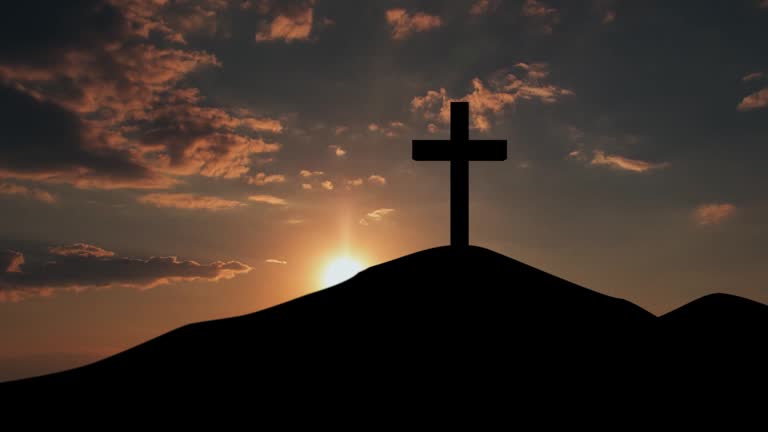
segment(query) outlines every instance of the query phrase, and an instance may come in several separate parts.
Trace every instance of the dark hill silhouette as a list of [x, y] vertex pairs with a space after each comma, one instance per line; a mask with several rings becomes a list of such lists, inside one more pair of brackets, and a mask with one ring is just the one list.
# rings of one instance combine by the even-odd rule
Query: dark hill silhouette
[[54, 390], [74, 387], [103, 394], [129, 388], [179, 391], [193, 387], [238, 387], [289, 392], [314, 386], [355, 387], [362, 393], [381, 387], [429, 388], [431, 393], [489, 384], [519, 388], [527, 383], [533, 387], [567, 377], [593, 383], [601, 377], [607, 382], [617, 373], [634, 376], [641, 383], [648, 367], [677, 354], [662, 351], [676, 346], [674, 338], [666, 339], [666, 334], [682, 335], [685, 328], [710, 326], [713, 315], [721, 322], [737, 317], [746, 324], [766, 323], [766, 306], [729, 296], [708, 296], [660, 318], [629, 302], [597, 293], [486, 249], [442, 247], [423, 251], [368, 269], [342, 284], [248, 315], [188, 325], [109, 358], [81, 368], [1, 385], [0, 389]]

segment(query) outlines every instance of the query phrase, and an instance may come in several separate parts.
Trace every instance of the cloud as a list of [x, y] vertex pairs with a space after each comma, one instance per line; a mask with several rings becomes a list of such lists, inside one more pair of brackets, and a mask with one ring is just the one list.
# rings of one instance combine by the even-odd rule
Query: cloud
[[602, 23], [605, 24], [609, 24], [614, 22], [616, 18], [617, 15], [615, 10], [608, 10], [603, 13]]
[[248, 197], [248, 200], [260, 203], [264, 203], [266, 204], [280, 206], [288, 204], [285, 199], [270, 195], [259, 194], [261, 195], [252, 195]]
[[499, 115], [503, 113], [505, 108], [524, 100], [534, 100], [547, 104], [556, 103], [564, 97], [573, 95], [573, 91], [542, 82], [549, 75], [548, 65], [544, 63], [519, 63], [514, 66], [523, 71], [525, 76], [521, 78], [511, 73], [501, 73], [491, 77], [487, 84], [477, 77], [472, 80], [472, 91], [463, 97], [457, 98], [450, 98], [443, 87], [438, 91], [430, 90], [423, 96], [414, 97], [411, 102], [412, 112], [421, 113], [427, 121], [436, 121], [446, 124], [450, 124], [450, 101], [468, 101], [470, 106], [471, 127], [487, 132], [491, 127], [490, 114]]
[[388, 9], [385, 13], [386, 22], [391, 26], [391, 35], [393, 40], [403, 40], [408, 38], [414, 33], [428, 31], [439, 27], [443, 24], [440, 16], [431, 15], [421, 12], [416, 12], [412, 14], [401, 8]]
[[737, 107], [738, 111], [748, 111], [766, 107], [768, 104], [768, 86], [754, 93], [743, 98]]
[[326, 180], [326, 181], [321, 182], [321, 187], [326, 190], [330, 190], [329, 191], [334, 189], [334, 185], [330, 180]]
[[481, 15], [486, 14], [496, 9], [499, 5], [498, 0], [476, 0], [471, 6], [469, 12], [472, 15]]
[[106, 257], [111, 257], [115, 255], [114, 252], [106, 250], [97, 246], [84, 243], [74, 243], [76, 244], [59, 246], [49, 247], [48, 250], [51, 254], [61, 256], [75, 256], [85, 258], [91, 257], [95, 258]]
[[359, 224], [364, 226], [368, 226], [369, 225], [368, 221], [364, 218], [362, 218], [359, 220]]
[[346, 155], [347, 151], [342, 148], [341, 146], [335, 145], [328, 145], [329, 149], [333, 150], [335, 155], [338, 157], [342, 157]]
[[432, 123], [429, 123], [427, 126], [427, 131], [432, 134], [437, 133], [439, 130], [438, 126]]
[[9, 183], [0, 183], [0, 195], [20, 196], [22, 197], [34, 199], [46, 203], [52, 203], [56, 202], [56, 198], [48, 192], [42, 189]]
[[379, 221], [381, 220], [386, 216], [394, 212], [395, 210], [396, 209], [386, 208], [380, 208], [369, 213], [365, 216], [370, 220], [375, 221]]
[[558, 12], [557, 9], [546, 6], [545, 4], [537, 0], [525, 0], [525, 1], [522, 7], [522, 12], [524, 16], [544, 16], [556, 14]]
[[339, 135], [343, 134], [349, 131], [349, 127], [347, 126], [336, 126], [334, 129], [334, 135], [338, 136]]
[[23, 254], [19, 252], [11, 250], [2, 250], [0, 253], [0, 273], [16, 273], [21, 271], [21, 267], [25, 262]]
[[248, 177], [248, 184], [252, 184], [258, 186], [262, 186], [273, 183], [282, 183], [286, 181], [285, 175], [277, 174], [268, 175], [262, 172], [260, 172], [253, 176]]
[[275, 15], [271, 22], [263, 22], [260, 29], [255, 35], [256, 42], [265, 42], [282, 41], [289, 43], [296, 41], [304, 41], [309, 39], [312, 29], [314, 16], [313, 1], [301, 2], [273, 3], [273, 9], [272, 13]]
[[267, 259], [266, 258], [265, 263], [272, 264], [279, 264], [284, 265], [288, 264], [288, 262], [284, 260], [274, 259]]
[[538, 27], [540, 31], [546, 34], [552, 34], [555, 25], [559, 23], [559, 13], [557, 9], [548, 6], [542, 2], [537, 0], [525, 0], [522, 6], [522, 15], [531, 18]]
[[368, 126], [368, 130], [372, 132], [377, 132], [382, 134], [387, 137], [394, 137], [398, 136], [398, 129], [401, 129], [405, 127], [405, 124], [399, 121], [392, 121], [387, 125], [383, 124], [371, 123]]
[[352, 187], [358, 187], [363, 185], [364, 181], [362, 178], [354, 178], [356, 179], [347, 180], [346, 182], [347, 186]]
[[302, 177], [306, 178], [325, 175], [323, 171], [313, 171], [304, 169], [300, 171], [299, 175]]
[[228, 200], [212, 196], [197, 195], [190, 193], [153, 193], [141, 196], [137, 199], [140, 203], [154, 206], [160, 208], [172, 208], [188, 210], [201, 210], [218, 211], [231, 209], [244, 205], [238, 201]]
[[[208, 264], [201, 264], [195, 261], [185, 261], [173, 256], [140, 259], [114, 256], [116, 255], [97, 246], [85, 245], [100, 254], [59, 254], [31, 263], [26, 263], [23, 255], [17, 252], [11, 251], [0, 253], [0, 263], [12, 263], [1, 266], [6, 271], [0, 271], [0, 301], [18, 300], [37, 295], [50, 295], [57, 290], [80, 291], [95, 288], [130, 287], [141, 289], [148, 289], [174, 282], [199, 280], [206, 281], [216, 281], [233, 278], [238, 275], [250, 272], [253, 268], [238, 261], [215, 261]], [[50, 250], [83, 250], [82, 244], [54, 248]]]
[[728, 203], [713, 203], [709, 204], [704, 204], [697, 207], [693, 212], [693, 218], [696, 223], [703, 226], [720, 224], [733, 216], [736, 211], [735, 205]]
[[764, 75], [762, 72], [754, 72], [748, 74], [742, 78], [742, 82], [747, 82], [761, 79]]
[[613, 168], [640, 173], [655, 169], [665, 168], [670, 165], [667, 163], [654, 163], [640, 160], [632, 159], [616, 155], [606, 155], [602, 150], [595, 150], [593, 158], [590, 163], [592, 165], [598, 165], [609, 166]]
[[[186, 34], [203, 31], [228, 4], [220, 0], [203, 0], [192, 2], [82, 0], [68, 5], [55, 1], [16, 2], [5, 7], [0, 28], [0, 38], [15, 41], [0, 48], [0, 141], [6, 143], [0, 162], [0, 175], [29, 180], [71, 184], [76, 187], [111, 189], [123, 188], [152, 189], [168, 188], [178, 182], [174, 176], [198, 174], [211, 177], [238, 177], [247, 173], [251, 154], [278, 151], [279, 145], [251, 136], [252, 132], [280, 133], [281, 122], [268, 118], [258, 118], [244, 112], [205, 105], [199, 90], [184, 86], [186, 77], [197, 70], [222, 66], [213, 54], [183, 48]], [[158, 36], [172, 43], [156, 44]], [[46, 10], [44, 20], [39, 10]]]
[[369, 176], [368, 178], [368, 182], [377, 185], [382, 186], [387, 184], [387, 182], [386, 178], [380, 175], [372, 174], [374, 175]]
[[313, 186], [312, 185], [307, 183], [303, 183], [301, 186], [303, 190], [312, 190], [313, 188]]

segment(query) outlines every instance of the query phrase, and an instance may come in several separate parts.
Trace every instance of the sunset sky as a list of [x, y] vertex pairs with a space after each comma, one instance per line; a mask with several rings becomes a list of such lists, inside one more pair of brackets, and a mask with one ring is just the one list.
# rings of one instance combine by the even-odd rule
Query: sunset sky
[[[471, 138], [508, 140], [508, 161], [470, 164], [470, 241], [597, 291], [628, 299], [658, 315], [711, 292], [726, 292], [768, 303], [768, 48], [768, 1], [488, 0], [445, 1], [237, 0], [29, 0], [8, 2], [0, 15], [0, 318], [0, 380], [65, 368], [121, 351], [184, 324], [252, 312], [324, 287], [323, 272], [335, 258], [347, 257], [367, 266], [448, 242], [448, 163], [411, 161], [411, 139], [447, 139], [450, 100], [469, 100]], [[499, 289], [515, 289], [515, 281], [499, 281]]]

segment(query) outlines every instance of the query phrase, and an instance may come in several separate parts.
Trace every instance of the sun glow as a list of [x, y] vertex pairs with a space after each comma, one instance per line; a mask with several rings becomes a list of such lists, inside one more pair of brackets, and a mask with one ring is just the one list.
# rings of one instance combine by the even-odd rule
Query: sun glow
[[328, 263], [323, 274], [323, 283], [324, 287], [330, 287], [351, 278], [364, 269], [363, 265], [360, 262], [349, 257], [338, 257]]

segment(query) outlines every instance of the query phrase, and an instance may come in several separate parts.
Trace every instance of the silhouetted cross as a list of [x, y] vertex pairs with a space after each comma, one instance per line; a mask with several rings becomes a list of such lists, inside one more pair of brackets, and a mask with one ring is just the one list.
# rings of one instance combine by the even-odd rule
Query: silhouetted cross
[[469, 245], [469, 190], [468, 177], [469, 161], [502, 161], [507, 159], [507, 140], [469, 140], [469, 102], [451, 102], [450, 140], [413, 140], [412, 158], [416, 161], [450, 161], [450, 178], [451, 191], [450, 202], [451, 246], [460, 247]]

